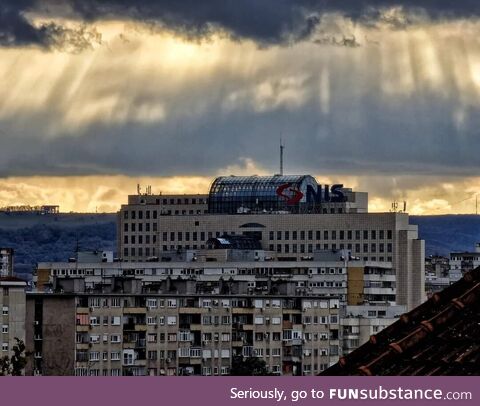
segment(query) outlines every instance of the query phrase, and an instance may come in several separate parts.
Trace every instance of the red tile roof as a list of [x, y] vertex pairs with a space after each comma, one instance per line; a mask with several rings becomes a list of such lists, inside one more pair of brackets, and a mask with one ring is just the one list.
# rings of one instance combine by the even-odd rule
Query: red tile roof
[[467, 375], [480, 375], [480, 267], [468, 273], [459, 281], [440, 292], [435, 294], [426, 302], [402, 316], [399, 320], [377, 334], [371, 337], [369, 341], [325, 371], [320, 375]]

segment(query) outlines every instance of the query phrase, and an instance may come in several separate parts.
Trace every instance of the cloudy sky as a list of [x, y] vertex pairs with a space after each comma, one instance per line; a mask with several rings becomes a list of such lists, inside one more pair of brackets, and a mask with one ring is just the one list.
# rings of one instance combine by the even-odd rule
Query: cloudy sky
[[278, 149], [280, 136], [285, 142], [285, 173], [311, 173], [321, 182], [333, 182], [369, 192], [371, 211], [388, 211], [392, 200], [407, 200], [411, 214], [471, 213], [475, 211], [475, 196], [480, 190], [480, 6], [477, 1], [245, 0], [166, 0], [152, 1], [98, 0], [0, 0], [0, 205], [59, 203], [63, 211], [115, 211], [136, 189], [136, 184], [152, 185], [152, 192], [206, 192], [213, 177], [220, 174], [269, 174], [278, 172]]

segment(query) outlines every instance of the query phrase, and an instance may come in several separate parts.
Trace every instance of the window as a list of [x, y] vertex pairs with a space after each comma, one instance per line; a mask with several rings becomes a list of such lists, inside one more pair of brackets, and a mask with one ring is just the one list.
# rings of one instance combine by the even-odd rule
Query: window
[[150, 343], [156, 343], [157, 341], [157, 334], [155, 333], [151, 333], [147, 334], [147, 342]]
[[123, 350], [123, 364], [126, 365], [133, 365], [134, 363], [134, 351], [133, 349]]
[[280, 325], [281, 323], [281, 318], [279, 317], [272, 317], [271, 320], [271, 324], [274, 325]]
[[221, 338], [223, 343], [224, 342], [229, 342], [230, 340], [230, 333], [222, 333]]
[[156, 316], [148, 316], [147, 319], [147, 325], [156, 325]]
[[230, 356], [230, 350], [228, 349], [222, 349], [221, 352], [221, 358], [229, 358]]
[[89, 356], [89, 360], [92, 361], [99, 361], [100, 359], [100, 352], [96, 351], [92, 351], [94, 352], [90, 352]]
[[175, 316], [168, 316], [167, 319], [167, 325], [176, 325], [177, 321], [177, 317]]
[[184, 342], [191, 341], [192, 337], [190, 331], [179, 331], [178, 334], [178, 341]]
[[157, 360], [158, 354], [157, 356], [157, 351], [148, 351], [147, 356], [148, 360]]
[[7, 325], [2, 325], [2, 333], [7, 334], [8, 332], [9, 326]]
[[148, 298], [147, 301], [147, 307], [151, 309], [153, 308], [157, 308], [157, 299], [152, 298]]
[[89, 306], [92, 307], [100, 307], [100, 298], [96, 297], [92, 298], [89, 298]]
[[167, 306], [170, 308], [175, 308], [177, 307], [177, 303], [176, 299], [167, 299]]
[[98, 343], [100, 340], [100, 336], [98, 335], [90, 335], [90, 342], [93, 343]]
[[120, 307], [121, 305], [121, 299], [119, 298], [111, 298], [111, 306], [114, 307]]
[[229, 375], [229, 367], [225, 366], [222, 366], [221, 369], [221, 375]]
[[100, 323], [100, 317], [95, 316], [91, 316], [93, 317], [90, 317], [90, 325], [93, 326], [98, 326]]
[[112, 351], [111, 354], [111, 361], [119, 361], [120, 359], [120, 352], [118, 351]]
[[120, 335], [116, 334], [111, 334], [110, 338], [110, 342], [113, 343], [119, 343], [121, 342], [121, 338]]
[[121, 323], [121, 317], [119, 316], [112, 316], [111, 319], [111, 325], [115, 326], [119, 326]]
[[222, 324], [227, 325], [231, 324], [230, 323], [230, 316], [222, 316]]

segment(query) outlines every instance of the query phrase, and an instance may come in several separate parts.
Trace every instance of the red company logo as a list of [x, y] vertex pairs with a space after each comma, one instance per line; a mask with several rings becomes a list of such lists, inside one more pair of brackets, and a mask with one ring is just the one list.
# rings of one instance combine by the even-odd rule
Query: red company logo
[[[290, 183], [285, 183], [287, 184], [280, 185], [276, 190], [276, 194], [281, 197], [283, 197], [288, 205], [292, 205], [296, 204], [301, 200], [304, 195], [303, 193], [296, 188], [294, 187], [290, 187], [293, 185]], [[289, 193], [285, 193], [286, 191], [291, 192]]]

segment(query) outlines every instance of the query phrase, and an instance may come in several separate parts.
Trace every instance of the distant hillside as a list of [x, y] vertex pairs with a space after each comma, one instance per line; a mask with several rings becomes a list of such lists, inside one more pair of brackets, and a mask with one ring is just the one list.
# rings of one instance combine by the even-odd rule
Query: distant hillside
[[472, 215], [440, 215], [438, 216], [410, 216], [411, 223], [418, 225], [420, 238], [426, 240], [426, 255], [436, 254], [447, 255], [451, 252], [460, 251], [469, 251], [473, 250], [475, 242], [480, 242], [480, 216]]
[[21, 274], [30, 274], [36, 263], [43, 261], [63, 261], [74, 255], [77, 243], [80, 250], [91, 250], [98, 249], [115, 250], [116, 228], [116, 214], [73, 214], [42, 215], [31, 213], [12, 214], [0, 213], [0, 246], [14, 248], [15, 252], [14, 264], [16, 273]]
[[[40, 215], [28, 213], [18, 214], [12, 214], [0, 213], [0, 247], [12, 247], [15, 251], [15, 268], [17, 273], [29, 274], [38, 261], [63, 261], [74, 255], [77, 242], [80, 250], [106, 249], [116, 251], [116, 214], [78, 214]], [[420, 237], [426, 240], [426, 255], [436, 254], [447, 255], [452, 251], [461, 251], [472, 250], [475, 242], [480, 241], [480, 216], [468, 215], [447, 215], [443, 216], [411, 216], [411, 222], [418, 225]]]

